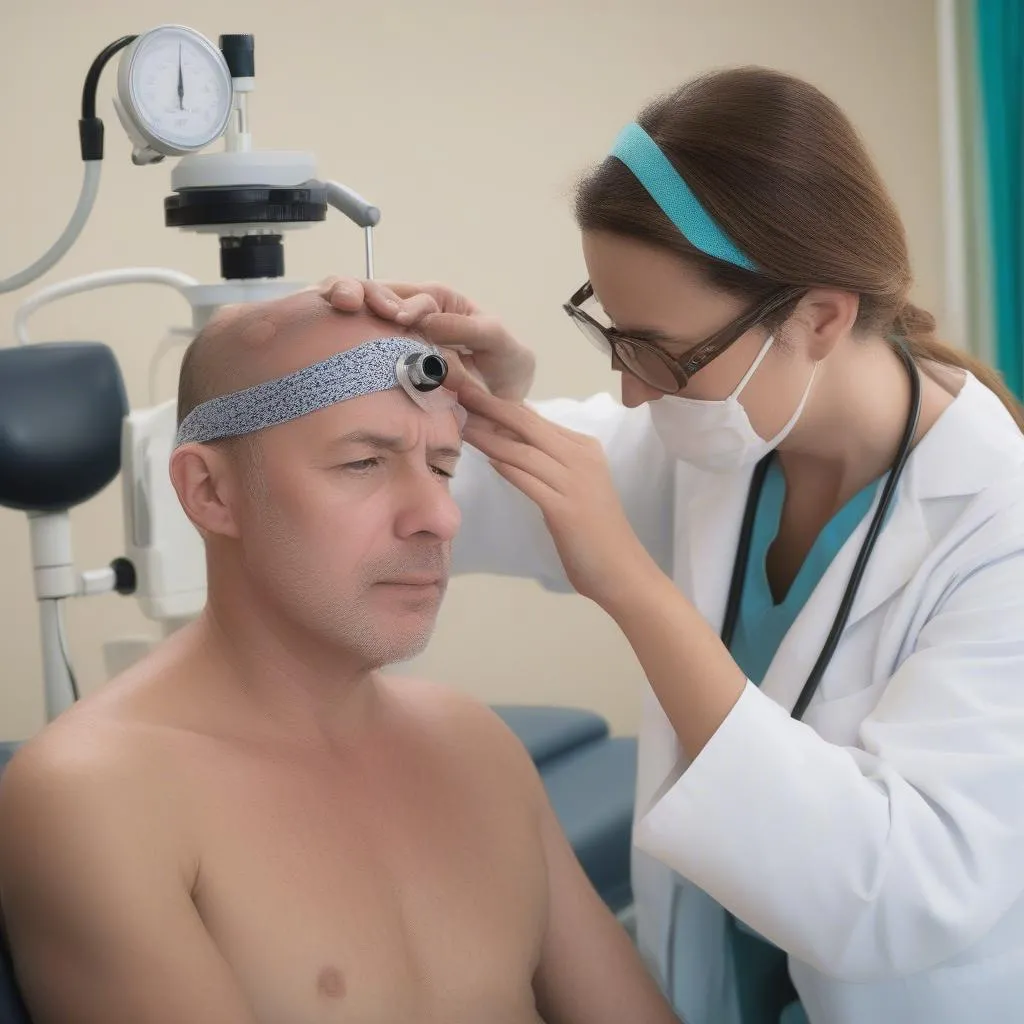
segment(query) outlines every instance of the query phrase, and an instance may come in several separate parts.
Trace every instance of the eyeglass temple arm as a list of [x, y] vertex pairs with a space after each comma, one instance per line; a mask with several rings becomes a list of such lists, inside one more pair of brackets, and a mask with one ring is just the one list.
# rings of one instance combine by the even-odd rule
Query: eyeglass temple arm
[[691, 356], [684, 368], [684, 373], [689, 377], [732, 344], [745, 333], [762, 322], [767, 317], [783, 308], [789, 303], [805, 295], [808, 288], [801, 286], [786, 286], [755, 307], [750, 312], [733, 323], [721, 337], [712, 339]]

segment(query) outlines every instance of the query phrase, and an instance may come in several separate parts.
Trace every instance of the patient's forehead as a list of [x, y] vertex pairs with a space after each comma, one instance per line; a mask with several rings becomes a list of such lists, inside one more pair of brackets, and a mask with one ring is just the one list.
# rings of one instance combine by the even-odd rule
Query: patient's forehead
[[411, 446], [424, 439], [429, 448], [440, 446], [461, 450], [461, 422], [454, 396], [442, 389], [429, 393], [422, 408], [401, 390], [394, 388], [375, 392], [334, 404], [266, 431], [268, 435], [278, 434], [284, 444], [318, 449], [331, 446], [352, 435], [374, 435], [384, 438], [393, 438]]
[[[204, 400], [280, 379], [379, 337], [414, 336], [392, 323], [367, 314], [340, 313], [317, 293], [307, 292], [268, 302], [246, 304], [222, 309], [203, 331], [182, 375], [192, 380], [198, 372], [203, 378]], [[465, 416], [451, 392], [441, 388], [422, 397], [423, 408], [401, 389], [374, 392], [334, 404], [259, 432], [286, 459], [293, 445], [319, 450], [340, 436], [361, 431], [387, 435], [413, 446], [425, 433], [428, 446], [461, 447], [461, 430]]]
[[279, 299], [224, 308], [214, 316], [202, 333], [200, 359], [210, 380], [212, 394], [223, 394], [262, 384], [302, 369], [376, 338], [416, 336], [395, 324], [366, 313], [341, 313], [316, 292], [302, 292]]

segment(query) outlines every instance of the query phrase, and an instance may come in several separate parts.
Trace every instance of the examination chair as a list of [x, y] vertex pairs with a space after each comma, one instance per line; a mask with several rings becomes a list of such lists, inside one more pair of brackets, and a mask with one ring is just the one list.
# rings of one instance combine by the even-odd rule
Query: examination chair
[[[120, 370], [112, 350], [102, 343], [69, 341], [0, 348], [0, 506], [34, 515], [63, 513], [95, 496], [117, 477], [120, 470], [121, 425], [129, 407]], [[0, 909], [0, 1024], [31, 1024], [16, 987]], [[0, 772], [13, 754], [16, 744], [0, 740]]]
[[637, 742], [633, 737], [610, 737], [608, 723], [594, 712], [574, 708], [500, 705], [493, 708], [523, 743], [537, 767], [554, 811], [589, 879], [610, 909], [620, 916], [631, 907], [633, 900], [630, 878], [631, 835], [636, 782]]
[[[0, 1024], [31, 1024], [26, 1008], [15, 984], [12, 964], [3, 925], [2, 909], [0, 909]], [[17, 744], [0, 742], [0, 774], [15, 749]]]

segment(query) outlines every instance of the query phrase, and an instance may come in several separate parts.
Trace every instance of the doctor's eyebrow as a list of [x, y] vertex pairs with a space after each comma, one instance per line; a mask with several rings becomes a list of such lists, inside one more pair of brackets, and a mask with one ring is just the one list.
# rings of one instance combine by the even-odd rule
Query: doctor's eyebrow
[[626, 340], [631, 339], [657, 345], [663, 348], [670, 347], [677, 350], [681, 354], [695, 347], [700, 342], [669, 335], [660, 330], [647, 328], [628, 328], [615, 326], [612, 330], [615, 335]]
[[[399, 435], [388, 435], [358, 429], [335, 438], [328, 444], [331, 451], [351, 446], [362, 446], [377, 450], [401, 453], [408, 450], [409, 446], [406, 439]], [[445, 445], [428, 447], [428, 456], [435, 458], [458, 460], [461, 456], [461, 448]]]

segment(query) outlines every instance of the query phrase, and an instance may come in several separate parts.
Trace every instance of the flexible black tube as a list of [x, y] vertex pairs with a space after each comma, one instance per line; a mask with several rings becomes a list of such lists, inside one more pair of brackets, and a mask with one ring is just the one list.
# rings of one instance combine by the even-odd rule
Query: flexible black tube
[[96, 93], [100, 76], [106, 65], [114, 55], [132, 43], [138, 36], [128, 35], [120, 38], [103, 49], [93, 62], [86, 76], [82, 97], [82, 114], [79, 123], [80, 144], [83, 161], [103, 160], [103, 121], [96, 117]]

